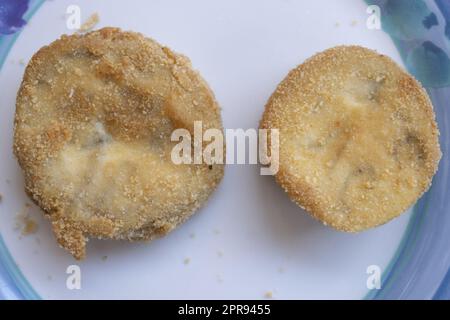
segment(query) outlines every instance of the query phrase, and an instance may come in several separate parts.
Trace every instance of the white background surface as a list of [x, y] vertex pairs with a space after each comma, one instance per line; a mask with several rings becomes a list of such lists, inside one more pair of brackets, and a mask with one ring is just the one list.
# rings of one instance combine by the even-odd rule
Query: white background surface
[[[78, 263], [56, 245], [47, 222], [41, 218], [40, 210], [34, 206], [29, 210], [39, 225], [38, 233], [20, 238], [20, 232], [14, 229], [16, 215], [29, 201], [23, 191], [22, 174], [12, 154], [12, 133], [15, 98], [24, 70], [19, 60], [27, 62], [34, 52], [65, 33], [72, 33], [66, 27], [64, 15], [68, 4], [77, 4], [81, 7], [83, 20], [96, 11], [101, 17], [97, 27], [116, 26], [129, 30], [138, 31], [191, 58], [193, 65], [209, 83], [220, 103], [225, 128], [256, 128], [267, 99], [288, 71], [316, 52], [341, 44], [360, 44], [387, 54], [399, 62], [399, 57], [390, 39], [381, 31], [367, 30], [366, 25], [366, 5], [360, 0], [333, 0], [297, 1], [291, 0], [163, 1], [60, 0], [45, 2], [19, 37], [0, 73], [1, 98], [0, 103], [0, 193], [4, 196], [0, 208], [0, 231], [10, 251], [21, 270], [34, 288], [43, 298], [239, 298], [260, 299], [270, 290], [274, 299], [328, 298], [362, 298], [366, 293], [367, 266], [375, 264], [385, 268], [395, 252], [410, 216], [405, 215], [379, 228], [356, 235], [341, 233], [321, 225], [292, 203], [271, 177], [260, 176], [258, 166], [230, 165], [226, 167], [225, 178], [206, 206], [181, 227], [166, 237], [151, 243], [134, 243], [94, 240], [89, 242], [87, 259], [79, 264], [82, 272], [82, 290], [69, 290], [65, 287], [67, 266]], [[187, 265], [183, 262], [187, 257], [191, 261]]]

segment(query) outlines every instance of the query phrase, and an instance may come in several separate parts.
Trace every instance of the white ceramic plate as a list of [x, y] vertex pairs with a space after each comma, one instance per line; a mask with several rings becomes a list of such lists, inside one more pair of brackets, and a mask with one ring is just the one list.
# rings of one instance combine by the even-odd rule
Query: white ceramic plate
[[[409, 213], [381, 227], [356, 235], [336, 232], [314, 220], [292, 203], [271, 177], [260, 176], [258, 167], [249, 165], [230, 165], [226, 167], [225, 178], [206, 206], [186, 223], [166, 237], [151, 243], [134, 243], [94, 240], [89, 242], [87, 259], [79, 263], [57, 246], [48, 223], [34, 204], [29, 210], [40, 227], [34, 235], [22, 236], [15, 228], [16, 216], [29, 201], [23, 190], [22, 174], [12, 153], [12, 136], [15, 99], [25, 67], [18, 61], [27, 62], [35, 51], [66, 33], [72, 33], [66, 26], [65, 13], [69, 4], [80, 6], [83, 20], [96, 11], [101, 16], [97, 27], [112, 26], [140, 32], [190, 57], [194, 66], [210, 84], [222, 108], [223, 121], [226, 128], [256, 128], [267, 99], [288, 71], [318, 51], [340, 44], [357, 44], [375, 49], [401, 63], [399, 55], [390, 38], [382, 30], [370, 30], [366, 27], [367, 5], [359, 0], [277, 1], [273, 0], [181, 1], [118, 1], [62, 0], [46, 2], [39, 6], [31, 1], [38, 8], [13, 45], [0, 72], [0, 193], [4, 196], [0, 206], [0, 231], [3, 238], [3, 259], [22, 294], [27, 298], [160, 298], [201, 299], [231, 298], [260, 299], [271, 291], [275, 299], [332, 298], [363, 298], [367, 293], [367, 266], [376, 265], [383, 271], [395, 254], [409, 219]], [[70, 290], [66, 288], [67, 267], [74, 264], [81, 266], [82, 290]], [[18, 268], [11, 267], [14, 260]]]

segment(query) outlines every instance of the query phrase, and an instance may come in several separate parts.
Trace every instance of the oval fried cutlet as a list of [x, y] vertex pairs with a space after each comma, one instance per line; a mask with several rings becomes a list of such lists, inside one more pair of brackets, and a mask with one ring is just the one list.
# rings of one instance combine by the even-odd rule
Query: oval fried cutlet
[[43, 209], [50, 220], [58, 242], [78, 259], [84, 258], [87, 237], [138, 240], [145, 240], [166, 234], [185, 220], [206, 201], [223, 176], [223, 165], [175, 165], [171, 159], [171, 151], [176, 142], [171, 142], [171, 134], [175, 128], [185, 128], [192, 131], [194, 121], [202, 121], [203, 129], [212, 128], [222, 129], [220, 111], [213, 94], [199, 74], [192, 69], [188, 59], [137, 33], [125, 32], [115, 28], [105, 28], [83, 35], [64, 36], [39, 50], [33, 57], [27, 67], [17, 99], [15, 123], [14, 150], [25, 175], [27, 193]]
[[356, 46], [340, 46], [317, 54], [290, 72], [281, 83], [268, 101], [260, 126], [265, 129], [278, 128], [280, 133], [279, 150], [279, 169], [275, 179], [296, 203], [324, 223], [342, 231], [356, 232], [383, 224], [399, 215], [414, 203], [429, 187], [441, 156], [438, 138], [439, 134], [431, 102], [421, 85], [389, 58], [368, 49]]

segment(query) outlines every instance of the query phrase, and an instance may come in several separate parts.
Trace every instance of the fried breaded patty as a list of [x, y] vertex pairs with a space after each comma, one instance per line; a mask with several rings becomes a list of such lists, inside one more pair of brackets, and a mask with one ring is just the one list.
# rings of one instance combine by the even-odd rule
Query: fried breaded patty
[[136, 240], [145, 240], [166, 234], [185, 220], [206, 201], [223, 176], [223, 165], [175, 165], [171, 159], [171, 151], [176, 142], [171, 142], [171, 134], [176, 127], [192, 130], [194, 121], [202, 121], [204, 128], [222, 129], [220, 110], [209, 87], [199, 74], [192, 69], [188, 59], [137, 33], [125, 32], [115, 28], [106, 28], [83, 35], [64, 36], [38, 51], [27, 66], [22, 84], [17, 97], [15, 122], [14, 151], [24, 172], [27, 193], [42, 208], [49, 219], [59, 244], [79, 260], [84, 257], [88, 237]]
[[383, 224], [399, 215], [414, 203], [429, 187], [441, 156], [438, 138], [439, 134], [431, 102], [421, 85], [389, 58], [368, 49], [356, 46], [340, 46], [317, 54], [290, 72], [281, 83], [268, 101], [260, 126], [265, 129], [278, 128], [280, 133], [279, 150], [279, 168], [276, 179], [293, 201], [324, 223], [342, 231], [356, 232]]

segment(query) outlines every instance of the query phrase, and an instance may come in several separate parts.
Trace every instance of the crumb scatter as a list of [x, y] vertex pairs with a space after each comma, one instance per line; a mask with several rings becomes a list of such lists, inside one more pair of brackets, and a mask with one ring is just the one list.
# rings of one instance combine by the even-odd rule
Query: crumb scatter
[[100, 19], [99, 14], [97, 13], [93, 13], [87, 18], [85, 22], [83, 22], [78, 31], [78, 32], [82, 32], [81, 33], [90, 31], [99, 23]]
[[19, 238], [21, 238], [21, 236], [27, 236], [36, 233], [38, 229], [38, 225], [36, 221], [30, 216], [29, 207], [30, 206], [24, 205], [23, 209], [18, 213], [16, 215], [16, 224], [15, 228], [16, 230], [20, 230], [21, 234], [20, 234]]

